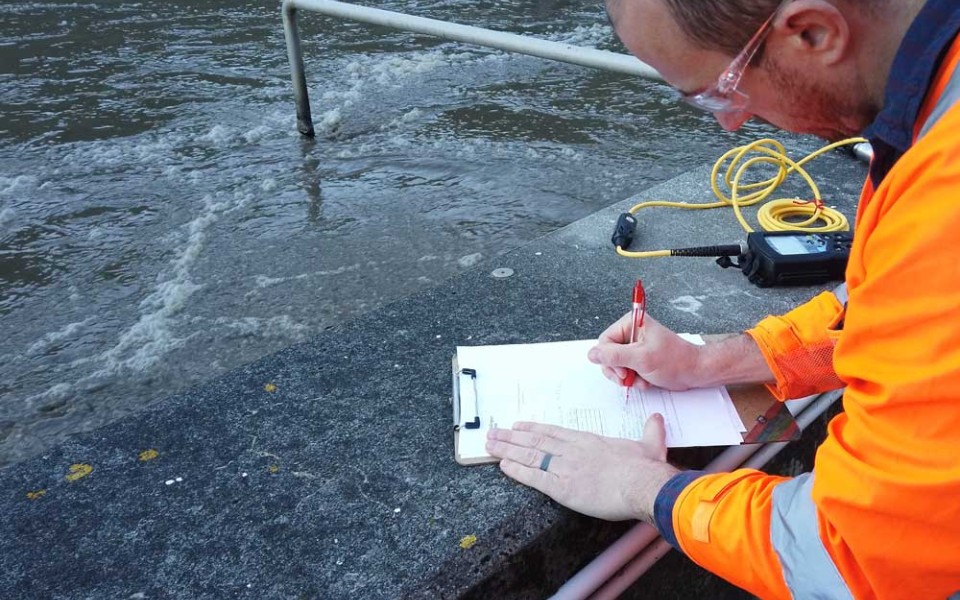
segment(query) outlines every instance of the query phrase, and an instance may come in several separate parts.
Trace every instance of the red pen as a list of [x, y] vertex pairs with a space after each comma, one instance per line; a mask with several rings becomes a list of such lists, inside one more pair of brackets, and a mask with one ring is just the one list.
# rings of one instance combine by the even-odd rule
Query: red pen
[[[632, 322], [630, 334], [630, 344], [636, 342], [636, 337], [637, 329], [642, 326], [645, 313], [645, 291], [641, 280], [638, 279], [633, 289], [632, 308]], [[627, 369], [623, 382], [626, 388], [626, 399], [629, 401], [630, 389], [635, 380], [637, 373], [631, 369]]]

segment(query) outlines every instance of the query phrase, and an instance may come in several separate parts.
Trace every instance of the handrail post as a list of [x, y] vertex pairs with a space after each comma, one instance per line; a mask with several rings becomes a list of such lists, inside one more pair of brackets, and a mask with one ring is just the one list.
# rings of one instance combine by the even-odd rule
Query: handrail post
[[308, 137], [314, 137], [315, 133], [311, 112], [304, 67], [300, 38], [297, 24], [296, 7], [292, 0], [284, 0], [282, 6], [282, 17], [286, 42], [288, 59], [290, 65], [296, 105], [298, 129], [301, 134]]

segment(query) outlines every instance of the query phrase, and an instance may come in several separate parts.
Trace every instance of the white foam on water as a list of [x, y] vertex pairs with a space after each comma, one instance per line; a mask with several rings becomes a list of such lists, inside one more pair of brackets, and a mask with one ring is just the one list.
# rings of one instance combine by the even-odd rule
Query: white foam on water
[[31, 354], [42, 352], [51, 346], [74, 336], [93, 320], [93, 316], [82, 321], [70, 323], [57, 331], [47, 333], [29, 347], [26, 353]]
[[[279, 123], [272, 126], [261, 124], [249, 129], [244, 130], [240, 128], [221, 124], [216, 124], [205, 133], [195, 137], [197, 141], [217, 147], [228, 147], [246, 144], [256, 144], [266, 139], [275, 132], [285, 130]], [[263, 117], [263, 120], [276, 121], [276, 114], [271, 118]]]
[[[459, 141], [457, 148], [453, 154], [457, 157], [470, 157], [483, 156], [504, 157], [510, 155], [512, 147], [518, 147], [525, 151], [529, 144], [525, 142], [513, 142], [496, 140], [492, 140], [485, 138], [467, 138]], [[448, 146], [449, 142], [445, 141], [433, 141], [432, 144], [436, 149], [442, 151]]]
[[238, 211], [242, 211], [252, 202], [257, 199], [254, 193], [238, 189], [233, 193], [234, 203], [223, 210], [223, 214], [230, 214]]
[[[343, 110], [361, 103], [372, 87], [399, 87], [407, 84], [411, 77], [427, 74], [445, 68], [455, 67], [461, 69], [466, 65], [492, 61], [501, 62], [511, 55], [503, 52], [450, 52], [442, 48], [413, 52], [401, 56], [395, 55], [361, 56], [347, 63], [344, 70], [350, 78], [347, 89], [326, 89], [318, 96], [327, 107], [315, 125], [320, 132], [328, 134], [336, 132], [344, 120]], [[579, 26], [571, 31], [551, 33], [546, 39], [587, 47], [595, 47], [602, 43], [610, 41], [613, 36], [612, 28], [605, 24], [595, 24], [587, 26]], [[415, 108], [395, 119], [382, 128], [398, 127], [418, 119], [423, 115]], [[346, 149], [339, 152], [338, 158], [352, 158], [364, 152]], [[389, 141], [395, 147], [409, 146], [409, 139], [397, 137]]]
[[388, 139], [386, 143], [391, 147], [400, 150], [414, 144], [414, 142], [408, 135], [407, 133], [396, 135]]
[[417, 119], [421, 116], [422, 112], [417, 108], [413, 108], [413, 109], [402, 115], [399, 120], [402, 123], [407, 123]]
[[176, 315], [183, 309], [191, 295], [204, 286], [191, 281], [190, 270], [204, 247], [207, 229], [218, 220], [219, 216], [229, 205], [225, 202], [217, 202], [209, 195], [204, 197], [204, 206], [202, 212], [184, 227], [187, 233], [187, 239], [179, 254], [170, 264], [170, 268], [158, 276], [157, 287], [138, 304], [143, 312], [135, 323], [120, 335], [117, 344], [96, 358], [105, 366], [92, 376], [108, 375], [126, 369], [134, 371], [145, 371], [158, 362], [164, 354], [184, 344], [184, 339], [176, 337], [172, 330]]
[[54, 385], [42, 392], [29, 396], [22, 401], [25, 407], [35, 407], [42, 402], [48, 400], [60, 400], [65, 398], [73, 392], [74, 388], [72, 384], [60, 382]]
[[571, 31], [553, 33], [545, 38], [550, 40], [579, 46], [590, 47], [595, 47], [603, 43], [609, 42], [615, 35], [612, 28], [609, 24], [600, 23], [596, 23], [591, 25], [578, 26]]
[[[466, 65], [492, 61], [496, 62], [505, 60], [510, 55], [500, 51], [483, 53], [463, 52], [448, 52], [443, 48], [408, 53], [402, 56], [388, 55], [361, 56], [345, 65], [344, 69], [351, 81], [346, 89], [333, 90], [325, 89], [318, 96], [324, 104], [336, 107], [327, 111], [321, 120], [321, 128], [328, 132], [341, 123], [340, 109], [350, 107], [362, 101], [365, 95], [365, 89], [371, 86], [394, 87], [405, 85], [410, 77], [429, 73], [443, 68], [454, 67], [462, 68]], [[611, 40], [614, 35], [611, 26], [599, 23], [587, 26], [579, 26], [570, 31], [550, 33], [545, 39], [586, 47], [595, 47]], [[419, 117], [411, 111], [399, 119], [400, 123]]]
[[323, 113], [318, 123], [316, 123], [315, 127], [324, 133], [332, 133], [338, 129], [342, 121], [341, 108], [334, 108]]
[[274, 131], [274, 129], [265, 125], [260, 125], [243, 133], [242, 137], [247, 143], [254, 144], [268, 137], [270, 133]]
[[[300, 136], [295, 127], [295, 120], [285, 105], [280, 108], [258, 110], [245, 119], [242, 114], [235, 119], [239, 126], [217, 123], [202, 133], [185, 134], [180, 131], [166, 134], [168, 137], [172, 136], [182, 145], [202, 144], [218, 148], [227, 148], [260, 143], [272, 137]], [[177, 174], [181, 169], [180, 165], [165, 166], [165, 173]], [[250, 127], [250, 122], [258, 122], [256, 126]]]
[[[368, 92], [365, 88], [374, 87], [399, 87], [408, 83], [410, 77], [429, 73], [442, 68], [454, 66], [462, 67], [465, 63], [488, 59], [488, 57], [468, 52], [445, 52], [442, 47], [433, 50], [412, 52], [402, 56], [390, 55], [361, 56], [345, 65], [344, 72], [350, 77], [346, 89], [326, 89], [317, 95], [325, 105], [333, 105], [332, 111], [350, 107], [362, 101]], [[329, 114], [331, 118], [341, 119], [339, 112]]]
[[168, 163], [177, 156], [177, 148], [187, 140], [184, 135], [174, 132], [166, 132], [152, 136], [139, 136], [131, 138], [117, 138], [93, 142], [80, 142], [51, 146], [50, 150], [52, 162], [56, 162], [84, 173], [89, 172], [91, 165], [105, 167], [124, 167], [133, 164], [146, 164], [151, 166]]
[[287, 281], [291, 279], [286, 277], [273, 278], [261, 275], [255, 276], [256, 285], [261, 288], [265, 288], [271, 286]]
[[[371, 65], [365, 76], [381, 85], [398, 85], [410, 75], [426, 73], [451, 64], [450, 55], [446, 55], [441, 51], [432, 51], [425, 53], [415, 53], [409, 56], [391, 56], [385, 60], [381, 59]], [[362, 68], [354, 73], [365, 74]]]
[[[423, 116], [423, 112], [417, 108], [413, 108], [382, 126], [380, 130], [385, 131], [390, 129], [399, 128], [418, 120]], [[393, 146], [401, 147], [411, 144], [407, 137], [397, 135], [388, 140]]]
[[236, 133], [224, 125], [216, 124], [205, 134], [201, 135], [197, 138], [199, 141], [212, 143], [213, 145], [220, 146], [229, 145], [236, 137]]
[[353, 86], [345, 90], [327, 90], [320, 95], [320, 100], [329, 103], [340, 103], [343, 105], [348, 106], [357, 101], [362, 100], [362, 95], [359, 89], [365, 83], [361, 80], [353, 80]]
[[17, 175], [12, 177], [0, 176], [0, 196], [6, 196], [33, 190], [38, 187], [38, 180], [35, 176], [27, 175]]
[[18, 5], [6, 5], [3, 12], [15, 13], [22, 12], [26, 13], [41, 10], [48, 10], [50, 9], [59, 11], [68, 8], [95, 9], [99, 9], [98, 5], [94, 3], [66, 3], [62, 4], [56, 3], [49, 3], [35, 2], [33, 3], [26, 3]]

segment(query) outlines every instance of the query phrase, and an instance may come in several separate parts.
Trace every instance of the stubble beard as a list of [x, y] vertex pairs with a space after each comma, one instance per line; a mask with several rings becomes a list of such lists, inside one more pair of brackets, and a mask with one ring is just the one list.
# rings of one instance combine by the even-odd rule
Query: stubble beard
[[845, 89], [813, 80], [804, 71], [788, 71], [781, 66], [770, 63], [767, 68], [771, 81], [780, 91], [780, 95], [784, 102], [784, 123], [778, 125], [790, 131], [815, 135], [833, 142], [860, 135], [874, 119], [880, 108], [857, 96], [855, 82], [845, 83]]

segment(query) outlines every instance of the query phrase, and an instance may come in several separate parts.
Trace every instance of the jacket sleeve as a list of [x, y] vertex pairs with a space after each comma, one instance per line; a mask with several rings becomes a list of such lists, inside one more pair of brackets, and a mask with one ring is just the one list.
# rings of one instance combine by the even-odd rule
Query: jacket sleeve
[[781, 316], [768, 316], [747, 332], [755, 341], [776, 378], [776, 382], [767, 386], [778, 400], [799, 398], [839, 388], [843, 385], [833, 368], [833, 352], [844, 315], [844, 305], [833, 292], [824, 292], [808, 302]]
[[773, 488], [788, 478], [768, 475], [752, 469], [742, 469], [729, 473], [705, 474], [698, 471], [682, 471], [667, 483], [655, 499], [654, 523], [663, 537], [697, 564], [734, 584], [762, 598], [792, 598], [782, 575], [782, 569], [771, 542], [770, 529]]

